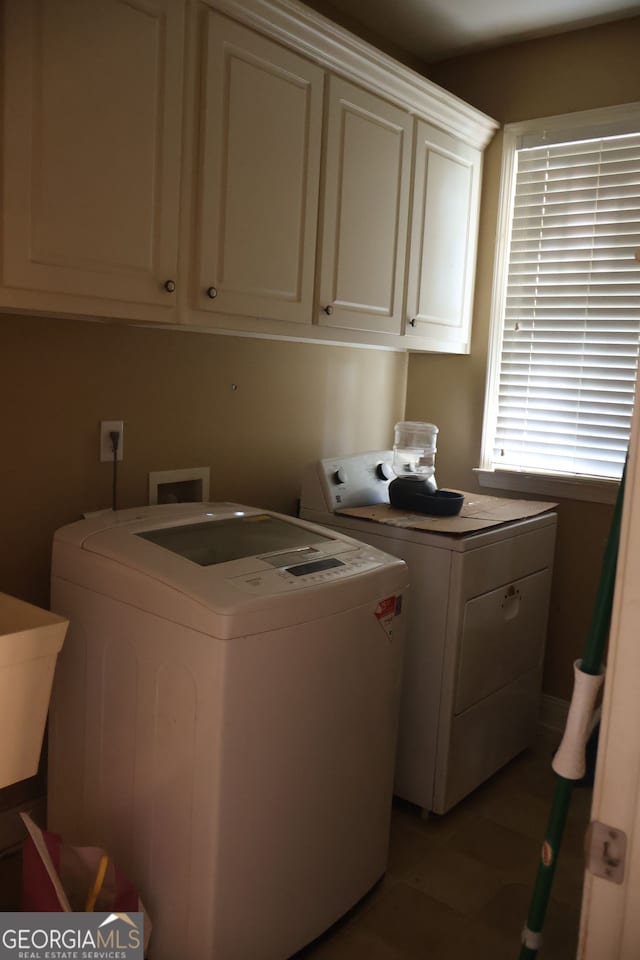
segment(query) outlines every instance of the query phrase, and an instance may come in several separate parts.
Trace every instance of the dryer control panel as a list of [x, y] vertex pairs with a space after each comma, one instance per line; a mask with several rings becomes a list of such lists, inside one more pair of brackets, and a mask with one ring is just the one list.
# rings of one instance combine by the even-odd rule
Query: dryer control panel
[[332, 513], [340, 509], [358, 506], [389, 502], [388, 486], [391, 480], [395, 479], [393, 468], [393, 450], [367, 452], [334, 458], [328, 458], [309, 465], [303, 475], [301, 501], [307, 509], [321, 510]]

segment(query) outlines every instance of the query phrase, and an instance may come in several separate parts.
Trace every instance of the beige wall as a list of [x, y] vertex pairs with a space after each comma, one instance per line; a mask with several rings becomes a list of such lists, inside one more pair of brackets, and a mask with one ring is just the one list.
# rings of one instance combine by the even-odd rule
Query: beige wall
[[406, 382], [406, 357], [402, 353], [237, 338], [75, 321], [12, 317], [0, 317], [2, 444], [0, 455], [1, 532], [0, 589], [38, 603], [47, 603], [51, 538], [56, 527], [79, 518], [83, 511], [111, 506], [111, 466], [98, 462], [98, 432], [100, 419], [124, 420], [124, 461], [119, 465], [120, 507], [147, 503], [148, 471], [195, 466], [211, 466], [211, 499], [229, 499], [294, 513], [303, 464], [319, 457], [388, 445], [392, 440], [394, 422], [402, 416]]
[[[98, 461], [98, 435], [100, 419], [124, 420], [124, 460], [119, 466], [119, 507], [147, 503], [148, 471], [196, 466], [211, 466], [211, 499], [230, 499], [294, 514], [303, 464], [319, 457], [387, 446], [392, 442], [394, 423], [403, 416], [407, 361], [404, 353], [247, 339], [68, 320], [4, 316], [0, 318], [0, 547], [0, 590], [42, 605], [48, 604], [51, 542], [55, 528], [79, 518], [82, 512], [111, 506], [111, 466]], [[42, 772], [38, 777], [0, 791], [0, 812], [43, 793]]]
[[[640, 17], [615, 23], [463, 57], [432, 66], [431, 79], [503, 122], [514, 121], [640, 100]], [[478, 490], [472, 469], [479, 462], [501, 154], [501, 136], [496, 137], [486, 152], [473, 335], [470, 357], [411, 356], [409, 367], [406, 417], [430, 420], [440, 427], [437, 474], [440, 485]], [[571, 661], [580, 655], [590, 621], [592, 605], [612, 508], [599, 504], [565, 501], [559, 507], [559, 529], [545, 676], [545, 692], [565, 698], [571, 694]]]
[[366, 26], [368, 0], [361, 0], [363, 11], [361, 20], [349, 15], [342, 10], [337, 8], [330, 0], [304, 0], [305, 5], [339, 25], [361, 39], [379, 49], [424, 76], [430, 76], [428, 65], [411, 53], [398, 46], [386, 36], [381, 35]]

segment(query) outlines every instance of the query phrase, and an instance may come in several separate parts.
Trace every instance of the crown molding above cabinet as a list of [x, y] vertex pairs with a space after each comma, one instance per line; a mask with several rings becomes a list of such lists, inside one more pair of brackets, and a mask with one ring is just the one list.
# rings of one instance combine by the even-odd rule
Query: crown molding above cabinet
[[3, 194], [0, 311], [152, 324], [170, 328], [391, 349], [469, 352], [482, 153], [499, 124], [295, 0], [103, 0], [99, 16], [88, 16], [86, 0], [23, 0], [3, 5]]
[[484, 149], [493, 136], [498, 125], [494, 120], [424, 77], [295, 0], [202, 0], [209, 6], [313, 59], [331, 72], [356, 82], [480, 150]]

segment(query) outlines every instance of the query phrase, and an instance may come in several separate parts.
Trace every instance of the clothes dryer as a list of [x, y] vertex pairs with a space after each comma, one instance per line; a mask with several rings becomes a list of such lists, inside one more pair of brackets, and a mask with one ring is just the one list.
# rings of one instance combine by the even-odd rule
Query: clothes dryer
[[538, 721], [556, 527], [554, 504], [513, 501], [467, 493], [460, 517], [428, 517], [390, 508], [388, 486], [394, 478], [392, 450], [385, 450], [325, 459], [309, 465], [304, 472], [299, 513], [304, 518], [349, 535], [405, 560], [409, 566], [411, 589], [406, 638], [395, 787], [396, 794], [429, 811], [443, 814], [513, 757], [532, 743]]

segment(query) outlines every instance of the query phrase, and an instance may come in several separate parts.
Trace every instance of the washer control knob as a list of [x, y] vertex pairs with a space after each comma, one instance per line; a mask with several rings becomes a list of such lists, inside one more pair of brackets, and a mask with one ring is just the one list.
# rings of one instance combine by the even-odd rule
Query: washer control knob
[[347, 476], [345, 471], [342, 467], [338, 467], [332, 475], [332, 479], [335, 485], [340, 485], [345, 484], [347, 480]]
[[388, 463], [383, 462], [379, 462], [376, 467], [376, 475], [379, 480], [384, 481], [388, 481], [392, 479], [394, 475], [392, 470]]

